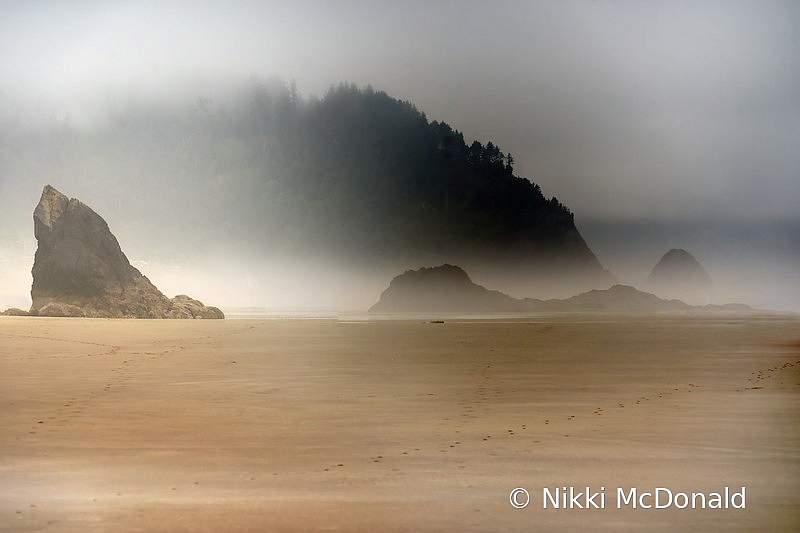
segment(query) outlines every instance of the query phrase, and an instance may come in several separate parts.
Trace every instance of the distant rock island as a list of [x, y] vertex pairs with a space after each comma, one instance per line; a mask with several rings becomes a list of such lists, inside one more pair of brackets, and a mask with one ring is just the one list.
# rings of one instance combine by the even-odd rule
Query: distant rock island
[[688, 291], [709, 289], [712, 285], [711, 277], [705, 269], [692, 254], [682, 249], [670, 249], [655, 266], [646, 281], [646, 287], [653, 290], [670, 292], [679, 294]]
[[528, 298], [518, 299], [497, 291], [491, 290], [474, 283], [463, 269], [449, 264], [407, 271], [393, 279], [376, 304], [370, 308], [369, 313], [405, 313], [424, 312], [466, 313], [588, 312], [648, 313], [661, 312], [710, 311], [750, 312], [753, 308], [740, 304], [692, 306], [678, 300], [667, 300], [627, 285], [616, 285], [604, 290], [591, 290], [566, 299], [541, 300]]
[[34, 231], [38, 244], [32, 271], [33, 278], [30, 315], [115, 318], [197, 318], [220, 319], [225, 317], [218, 308], [204, 305], [200, 302], [184, 295], [169, 299], [135, 268], [130, 264], [104, 219], [79, 200], [67, 197], [50, 185], [46, 185], [34, 213]]
[[526, 302], [494, 290], [490, 290], [473, 282], [464, 270], [454, 265], [444, 264], [437, 267], [410, 270], [394, 278], [377, 303], [369, 311], [379, 313], [426, 311], [463, 312], [509, 312], [526, 310]]

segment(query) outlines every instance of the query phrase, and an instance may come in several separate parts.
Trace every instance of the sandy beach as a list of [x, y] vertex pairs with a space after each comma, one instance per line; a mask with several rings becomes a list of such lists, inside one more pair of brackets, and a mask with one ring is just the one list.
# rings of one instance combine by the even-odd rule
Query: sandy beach
[[[0, 317], [0, 531], [508, 531], [600, 529], [789, 531], [800, 528], [800, 318], [789, 316], [725, 317], [654, 316], [640, 317], [574, 315], [549, 318], [432, 322], [421, 320], [370, 321], [300, 320], [155, 321]], [[747, 487], [746, 509], [616, 509], [617, 487], [706, 493]], [[605, 487], [606, 509], [542, 509], [543, 487]], [[509, 492], [518, 486], [530, 491], [530, 506], [516, 510], [509, 503]]]

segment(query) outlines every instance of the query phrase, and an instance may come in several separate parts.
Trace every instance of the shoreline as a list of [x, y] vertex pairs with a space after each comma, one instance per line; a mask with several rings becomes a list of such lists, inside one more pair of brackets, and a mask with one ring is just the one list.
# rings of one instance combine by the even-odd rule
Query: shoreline
[[[796, 414], [800, 396], [800, 318], [791, 315], [738, 317], [574, 315], [544, 319], [446, 320], [443, 325], [418, 319], [357, 321], [308, 319], [148, 320], [9, 317], [0, 321], [0, 477], [0, 530], [106, 531], [237, 530], [301, 531], [331, 528], [352, 531], [431, 531], [544, 528], [563, 531], [592, 526], [635, 531], [644, 527], [698, 530], [790, 529], [800, 523], [800, 443]], [[508, 492], [524, 486], [536, 500], [544, 487], [669, 487], [674, 493], [712, 492], [721, 487], [747, 487], [747, 509], [667, 509], [641, 514], [629, 508], [586, 514], [579, 510], [513, 509]]]

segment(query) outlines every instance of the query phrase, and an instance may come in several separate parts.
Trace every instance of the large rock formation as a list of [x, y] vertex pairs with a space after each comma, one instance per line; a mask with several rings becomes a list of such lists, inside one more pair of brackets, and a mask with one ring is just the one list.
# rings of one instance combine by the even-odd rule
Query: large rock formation
[[32, 271], [33, 278], [31, 314], [46, 316], [73, 316], [127, 318], [224, 318], [223, 312], [214, 307], [206, 307], [201, 303], [185, 296], [179, 296], [171, 300], [163, 294], [129, 262], [107, 224], [97, 213], [77, 199], [70, 199], [47, 184], [34, 213], [34, 231], [38, 244]]
[[503, 293], [485, 288], [472, 282], [466, 272], [457, 266], [445, 264], [437, 267], [407, 271], [393, 279], [378, 301], [369, 311], [373, 313], [496, 313], [589, 312], [624, 313], [715, 312], [747, 313], [753, 310], [742, 304], [691, 306], [679, 300], [667, 300], [627, 285], [616, 285], [604, 290], [591, 290], [566, 299], [517, 299]]
[[646, 281], [646, 287], [661, 293], [670, 293], [676, 295], [681, 295], [700, 290], [704, 291], [710, 288], [712, 284], [710, 276], [704, 267], [688, 252], [682, 249], [670, 249], [655, 266]]
[[511, 312], [524, 310], [524, 302], [498, 291], [490, 290], [472, 282], [464, 270], [456, 266], [445, 264], [435, 267], [409, 270], [393, 279], [388, 287], [382, 294], [379, 301], [371, 308], [369, 312], [384, 313], [423, 312], [431, 311], [438, 312]]

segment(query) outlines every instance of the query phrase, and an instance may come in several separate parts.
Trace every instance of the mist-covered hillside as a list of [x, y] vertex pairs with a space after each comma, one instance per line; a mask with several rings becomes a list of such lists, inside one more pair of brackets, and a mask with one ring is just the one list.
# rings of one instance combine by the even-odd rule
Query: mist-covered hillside
[[[444, 122], [431, 122], [411, 104], [391, 98], [386, 93], [344, 84], [332, 88], [321, 98], [302, 99], [293, 84], [252, 80], [211, 97], [159, 99], [107, 96], [87, 121], [56, 117], [33, 128], [29, 122], [3, 124], [0, 163], [6, 188], [30, 186], [33, 175], [95, 205], [134, 246], [145, 246], [157, 255], [204, 254], [210, 251], [319, 252], [361, 260], [392, 261], [407, 266], [434, 259], [458, 261], [474, 268], [479, 263], [544, 280], [552, 266], [559, 277], [606, 281], [608, 276], [576, 230], [572, 213], [555, 198], [546, 198], [537, 184], [513, 174], [513, 157], [491, 142], [466, 142], [462, 134]], [[31, 205], [4, 206], [27, 224]], [[11, 197], [24, 197], [23, 191], [12, 191]]]

